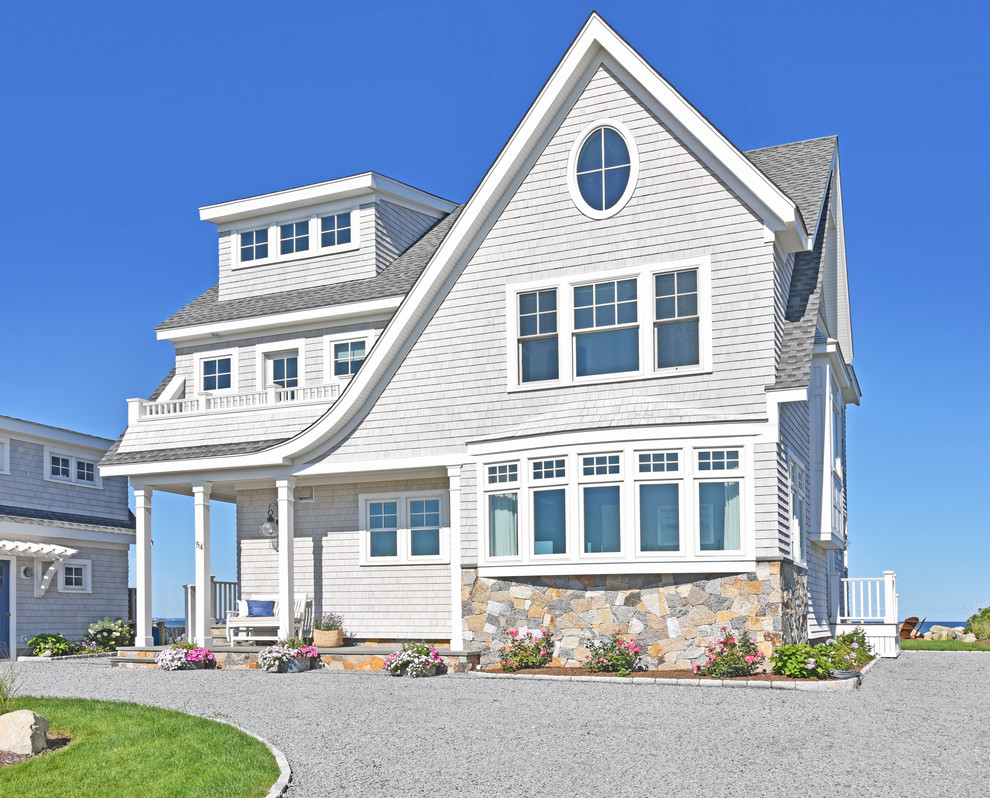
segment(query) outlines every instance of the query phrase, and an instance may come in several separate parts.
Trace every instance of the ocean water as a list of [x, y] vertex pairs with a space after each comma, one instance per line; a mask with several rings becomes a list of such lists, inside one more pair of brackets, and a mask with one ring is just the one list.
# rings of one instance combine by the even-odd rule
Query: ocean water
[[163, 621], [168, 626], [185, 626], [185, 618], [181, 617], [153, 617], [152, 622], [155, 623]]

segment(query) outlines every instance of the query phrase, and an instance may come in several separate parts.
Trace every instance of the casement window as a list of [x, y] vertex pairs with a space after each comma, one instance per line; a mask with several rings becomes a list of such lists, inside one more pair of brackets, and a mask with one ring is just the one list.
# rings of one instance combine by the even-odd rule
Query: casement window
[[636, 562], [681, 563], [685, 573], [689, 562], [736, 562], [753, 550], [751, 523], [745, 517], [747, 481], [752, 479], [740, 447], [611, 451], [587, 453], [576, 451], [549, 455], [518, 462], [483, 464], [479, 495], [487, 528], [481, 538], [487, 542], [481, 564], [504, 569], [511, 564], [537, 569], [541, 562], [552, 568], [594, 568], [594, 562], [624, 562], [631, 568]]
[[206, 392], [228, 390], [232, 388], [232, 357], [203, 358], [201, 362], [202, 391]]
[[91, 561], [72, 559], [62, 564], [58, 573], [58, 591], [70, 593], [92, 593], [92, 586]]
[[239, 234], [240, 240], [240, 262], [244, 263], [259, 260], [268, 259], [269, 242], [269, 232], [267, 228], [261, 229], [243, 232]]
[[536, 389], [586, 383], [609, 383], [634, 379], [703, 373], [710, 370], [711, 356], [710, 287], [709, 261], [705, 258], [647, 267], [624, 273], [603, 273], [576, 277], [562, 282], [506, 286], [506, 307], [513, 317], [507, 320], [507, 329], [516, 331], [511, 339], [510, 364], [508, 371], [509, 390]]
[[332, 344], [333, 370], [333, 376], [337, 378], [349, 378], [356, 373], [365, 360], [367, 352], [367, 343], [364, 339], [344, 342], [336, 342]]
[[309, 251], [309, 221], [287, 223], [279, 225], [280, 255], [286, 255]]
[[76, 484], [92, 487], [101, 487], [99, 472], [96, 465], [96, 461], [70, 454], [46, 449], [45, 454], [46, 469], [44, 475], [47, 480]]
[[363, 530], [360, 549], [360, 565], [395, 565], [444, 562], [449, 561], [448, 547], [449, 527], [446, 495], [433, 492], [413, 492], [393, 495], [363, 495], [359, 497], [361, 521]]
[[294, 388], [299, 386], [298, 355], [294, 350], [293, 352], [271, 354], [267, 356], [267, 376], [268, 384], [283, 388]]
[[349, 212], [320, 217], [320, 225], [321, 247], [328, 248], [351, 243], [351, 216]]
[[807, 496], [805, 470], [798, 461], [791, 459], [789, 473], [790, 521], [789, 525], [791, 549], [791, 556], [794, 562], [800, 564], [804, 563], [805, 557], [806, 501]]
[[638, 171], [638, 154], [634, 138], [628, 128], [615, 119], [601, 119], [587, 126], [575, 137], [568, 159], [568, 187], [575, 206], [585, 215], [597, 220], [604, 220], [618, 213], [629, 200], [635, 188]]

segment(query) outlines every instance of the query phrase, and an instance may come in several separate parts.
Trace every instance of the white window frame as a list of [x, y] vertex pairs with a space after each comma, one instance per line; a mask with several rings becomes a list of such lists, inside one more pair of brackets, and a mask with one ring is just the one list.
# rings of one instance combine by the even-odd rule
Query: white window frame
[[5, 437], [0, 437], [0, 474], [10, 474], [10, 439]]
[[336, 383], [342, 387], [352, 379], [354, 375], [337, 376], [334, 372], [334, 346], [345, 343], [365, 342], [365, 361], [370, 354], [370, 350], [376, 340], [374, 335], [367, 331], [350, 334], [335, 334], [326, 338], [324, 348], [324, 360], [325, 364], [324, 373], [327, 384]]
[[[224, 395], [235, 394], [239, 392], [238, 350], [234, 348], [229, 350], [223, 350], [215, 352], [202, 352], [196, 353], [194, 359], [196, 391], [198, 395]], [[203, 371], [204, 361], [224, 359], [228, 357], [231, 361], [231, 388], [206, 390], [204, 386], [205, 381]]]
[[[481, 469], [482, 479], [482, 487], [479, 500], [480, 504], [479, 514], [483, 516], [482, 526], [485, 537], [481, 547], [488, 555], [487, 560], [494, 563], [504, 562], [511, 563], [519, 561], [526, 538], [522, 525], [522, 519], [529, 516], [524, 511], [522, 505], [529, 493], [521, 488], [522, 478], [521, 471], [527, 466], [525, 461], [486, 463]], [[495, 556], [490, 554], [490, 522], [489, 497], [496, 495], [510, 495], [516, 496], [516, 547], [519, 554]], [[488, 483], [488, 468], [494, 466], [508, 466], [517, 465], [517, 479], [507, 482]]]
[[[637, 183], [640, 163], [636, 138], [625, 124], [614, 118], [606, 117], [595, 121], [585, 126], [575, 138], [568, 153], [567, 174], [567, 185], [572, 201], [581, 213], [594, 220], [602, 220], [607, 219], [621, 212], [634, 193]], [[630, 170], [628, 183], [620, 199], [610, 209], [598, 210], [588, 205], [581, 194], [577, 179], [577, 161], [585, 142], [595, 130], [602, 127], [612, 127], [623, 137], [630, 156]]]
[[[450, 563], [450, 532], [449, 493], [444, 489], [433, 490], [359, 494], [359, 566], [407, 566], [445, 564]], [[409, 502], [418, 499], [440, 499], [440, 554], [433, 556], [411, 556], [411, 538]], [[397, 501], [397, 555], [393, 557], [370, 557], [369, 503], [380, 501]]]
[[[302, 215], [296, 210], [277, 215], [248, 220], [242, 225], [228, 229], [232, 240], [231, 267], [233, 271], [342, 253], [360, 249], [361, 207], [354, 205], [344, 206], [330, 204], [320, 206]], [[339, 215], [343, 213], [351, 213], [351, 242], [323, 247], [320, 218]], [[308, 227], [309, 247], [306, 251], [282, 254], [280, 225], [306, 223]], [[241, 261], [240, 234], [268, 229], [268, 258]]]
[[[754, 519], [750, 517], [754, 503], [755, 480], [753, 471], [752, 440], [742, 437], [705, 441], [677, 439], [596, 447], [576, 445], [563, 449], [523, 452], [479, 459], [481, 477], [477, 493], [480, 511], [479, 569], [492, 569], [492, 576], [535, 573], [542, 567], [551, 567], [550, 573], [578, 573], [608, 573], [610, 566], [620, 567], [622, 573], [663, 572], [663, 567], [674, 567], [677, 573], [735, 567], [754, 560], [756, 547]], [[701, 551], [699, 483], [740, 482], [740, 549]], [[678, 488], [678, 510], [679, 550], [666, 552], [643, 552], [640, 543], [641, 506], [639, 499], [640, 485], [676, 484]], [[620, 491], [621, 552], [584, 553], [584, 487], [619, 485]], [[565, 489], [566, 555], [534, 555], [533, 524], [534, 492], [547, 489]], [[494, 557], [489, 554], [490, 536], [487, 495], [503, 493], [517, 493], [518, 555]], [[727, 450], [739, 452], [739, 469], [722, 471], [698, 471], [697, 462], [698, 451]], [[679, 469], [675, 472], [638, 473], [639, 454], [677, 452]], [[620, 475], [583, 475], [583, 457], [620, 453]], [[510, 462], [519, 462], [519, 481], [515, 485], [487, 484], [487, 467]], [[531, 467], [534, 461], [565, 459], [566, 477], [534, 481]]]
[[[60, 564], [58, 571], [58, 583], [57, 590], [61, 593], [70, 593], [85, 594], [92, 593], [92, 565], [91, 560], [85, 559], [69, 559]], [[66, 585], [66, 576], [65, 569], [68, 567], [81, 567], [83, 571], [83, 587], [78, 587], [70, 586]]]
[[[712, 332], [711, 257], [702, 257], [635, 265], [628, 268], [573, 274], [560, 278], [507, 285], [505, 289], [505, 319], [506, 387], [509, 392], [540, 390], [590, 384], [611, 384], [637, 380], [712, 373]], [[637, 320], [639, 347], [639, 370], [576, 377], [574, 311], [574, 288], [588, 284], [629, 279], [637, 280]], [[699, 363], [663, 368], [657, 368], [655, 324], [655, 279], [658, 275], [695, 269], [698, 276]], [[524, 382], [521, 378], [521, 350], [519, 344], [519, 295], [549, 289], [557, 290], [558, 379]]]
[[[788, 529], [791, 546], [790, 555], [793, 562], [803, 567], [807, 567], [807, 547], [809, 542], [808, 531], [808, 519], [810, 515], [810, 508], [808, 500], [808, 472], [803, 462], [792, 455], [788, 462]], [[795, 516], [794, 509], [794, 495], [796, 491], [802, 499], [804, 507], [804, 518], [799, 519], [798, 557], [795, 554], [793, 520]], [[796, 476], [798, 480], [797, 486], [795, 482]]]
[[261, 391], [276, 386], [272, 380], [271, 361], [276, 355], [290, 355], [294, 354], [297, 360], [298, 389], [306, 385], [305, 375], [306, 371], [305, 344], [305, 339], [294, 339], [267, 343], [257, 347], [256, 356], [256, 383]]
[[[84, 455], [79, 455], [68, 450], [54, 447], [45, 446], [43, 450], [43, 477], [46, 481], [62, 485], [72, 485], [95, 489], [102, 489], [102, 480], [98, 464], [100, 456]], [[51, 474], [51, 456], [63, 457], [69, 460], [69, 477], [56, 477]], [[77, 479], [77, 466], [79, 462], [93, 463], [94, 467], [94, 482]]]

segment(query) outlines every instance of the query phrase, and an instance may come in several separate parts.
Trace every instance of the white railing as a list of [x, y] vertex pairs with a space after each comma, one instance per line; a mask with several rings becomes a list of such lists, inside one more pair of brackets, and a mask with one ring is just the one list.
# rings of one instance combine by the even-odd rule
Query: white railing
[[317, 385], [292, 388], [269, 388], [263, 391], [236, 394], [207, 396], [188, 399], [164, 401], [150, 401], [138, 399], [128, 399], [129, 411], [129, 423], [150, 419], [166, 417], [223, 411], [247, 410], [284, 404], [303, 404], [332, 401], [336, 399], [339, 393], [339, 385]]
[[882, 578], [841, 578], [842, 591], [841, 595], [842, 601], [839, 609], [838, 622], [842, 624], [897, 623], [898, 612], [896, 586], [896, 573], [886, 570]]
[[[212, 623], [217, 624], [226, 618], [228, 611], [235, 610], [239, 594], [238, 583], [233, 581], [219, 581], [211, 576], [212, 592], [212, 602], [209, 614]], [[183, 585], [184, 593], [185, 619], [187, 640], [194, 640], [196, 635], [195, 612], [196, 584]]]

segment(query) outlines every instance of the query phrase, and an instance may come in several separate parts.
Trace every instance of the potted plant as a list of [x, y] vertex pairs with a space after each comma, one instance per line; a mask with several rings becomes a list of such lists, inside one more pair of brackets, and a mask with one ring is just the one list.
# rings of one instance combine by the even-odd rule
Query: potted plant
[[319, 652], [314, 646], [306, 644], [298, 638], [291, 638], [262, 649], [258, 655], [258, 663], [265, 670], [269, 672], [285, 673], [302, 672], [310, 670], [319, 656]]
[[213, 653], [207, 649], [199, 646], [192, 642], [180, 639], [158, 653], [156, 657], [156, 666], [161, 670], [175, 670], [204, 669], [215, 665], [215, 658]]
[[342, 646], [344, 631], [342, 627], [342, 616], [336, 613], [328, 612], [313, 621], [313, 644], [319, 648], [332, 648]]
[[437, 649], [423, 642], [404, 642], [401, 650], [393, 653], [386, 658], [382, 668], [394, 676], [426, 677], [446, 672], [446, 664]]

